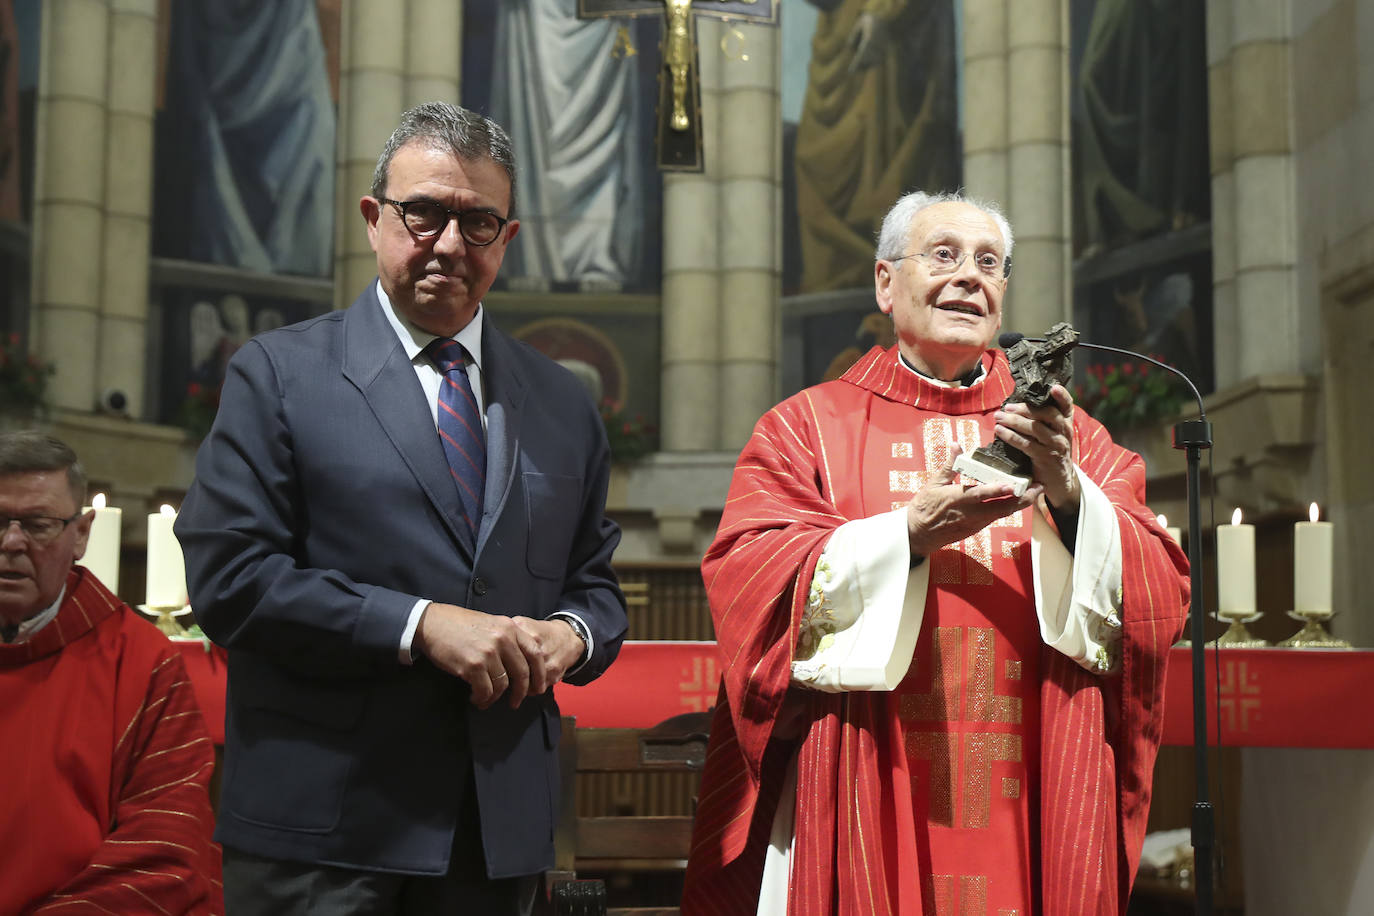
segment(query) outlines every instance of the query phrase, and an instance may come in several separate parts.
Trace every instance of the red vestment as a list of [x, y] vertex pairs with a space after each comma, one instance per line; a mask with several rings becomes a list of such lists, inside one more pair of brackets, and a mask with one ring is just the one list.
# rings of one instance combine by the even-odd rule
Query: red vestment
[[0, 823], [0, 913], [222, 914], [219, 848], [212, 843], [214, 819], [207, 790], [214, 765], [213, 746], [177, 648], [80, 566], [68, 575], [65, 597], [55, 618], [25, 643], [0, 646], [0, 782], [4, 789]]
[[[763, 860], [787, 762], [797, 744], [771, 738], [791, 679], [793, 652], [815, 569], [832, 531], [843, 523], [893, 508], [865, 488], [864, 463], [875, 427], [891, 424], [895, 405], [907, 405], [913, 432], [930, 416], [969, 419], [987, 434], [991, 415], [1015, 387], [1001, 351], [985, 354], [988, 377], [968, 389], [932, 385], [899, 365], [895, 350], [873, 350], [840, 379], [806, 390], [765, 414], [738, 461], [721, 525], [702, 567], [725, 671], [701, 787], [683, 905], [685, 915], [755, 913]], [[1121, 535], [1122, 580], [1120, 666], [1112, 676], [1095, 675], [1042, 644], [1031, 670], [1038, 681], [1038, 732], [1026, 746], [1038, 746], [1038, 766], [1027, 767], [1039, 786], [1029, 786], [1035, 837], [1028, 854], [1039, 892], [1031, 910], [1052, 916], [1123, 914], [1143, 839], [1155, 756], [1161, 734], [1166, 653], [1181, 631], [1187, 603], [1186, 559], [1143, 504], [1145, 468], [1139, 457], [1115, 445], [1101, 425], [1080, 411], [1073, 416], [1076, 464], [1111, 500]], [[865, 916], [922, 914], [922, 869], [900, 695], [921, 685], [905, 684], [897, 692], [805, 693], [808, 727], [797, 758], [796, 832], [788, 913], [792, 916]], [[927, 622], [938, 619], [943, 587], [933, 567], [927, 601]], [[973, 563], [967, 540], [953, 560]], [[929, 562], [948, 563], [941, 550]]]

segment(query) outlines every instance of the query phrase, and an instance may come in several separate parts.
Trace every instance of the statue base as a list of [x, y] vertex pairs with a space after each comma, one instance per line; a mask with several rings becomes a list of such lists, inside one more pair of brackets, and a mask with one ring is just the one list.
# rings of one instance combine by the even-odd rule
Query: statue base
[[962, 453], [955, 459], [954, 469], [965, 477], [987, 484], [1011, 485], [1015, 496], [1022, 497], [1031, 483], [1030, 478], [1006, 472], [978, 460], [975, 454]]

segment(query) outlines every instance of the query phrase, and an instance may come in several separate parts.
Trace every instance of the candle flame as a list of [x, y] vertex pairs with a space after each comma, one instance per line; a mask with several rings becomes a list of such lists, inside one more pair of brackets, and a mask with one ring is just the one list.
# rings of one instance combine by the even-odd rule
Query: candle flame
[[1311, 522], [1317, 522], [1320, 517], [1320, 511], [1317, 503], [1313, 502], [1310, 506], [1309, 511], [1309, 518]]
[[175, 509], [169, 504], [163, 504], [160, 508], [160, 513], [165, 516], [175, 516], [177, 513]]
[[1163, 514], [1159, 514], [1157, 517], [1157, 521], [1160, 527], [1164, 528], [1168, 527], [1167, 521], [1167, 517]]
[[1240, 525], [1242, 516], [1241, 510], [1238, 506], [1233, 512], [1231, 524], [1234, 525]]
[[98, 493], [93, 497], [91, 505], [95, 509], [104, 509], [106, 506], [106, 497], [104, 493]]

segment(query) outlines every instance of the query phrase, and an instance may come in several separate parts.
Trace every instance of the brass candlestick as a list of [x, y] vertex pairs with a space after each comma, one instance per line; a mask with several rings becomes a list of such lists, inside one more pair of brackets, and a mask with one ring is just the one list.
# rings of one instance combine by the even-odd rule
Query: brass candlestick
[[1280, 642], [1278, 646], [1288, 648], [1315, 648], [1328, 649], [1335, 648], [1348, 649], [1352, 648], [1350, 642], [1331, 636], [1325, 627], [1325, 622], [1333, 616], [1332, 612], [1320, 611], [1300, 611], [1294, 610], [1287, 612], [1289, 617], [1303, 622], [1304, 626], [1297, 634]]
[[1245, 625], [1259, 619], [1263, 615], [1258, 612], [1247, 614], [1224, 613], [1219, 611], [1216, 616], [1220, 620], [1229, 622], [1229, 626], [1225, 633], [1216, 641], [1217, 645], [1230, 648], [1262, 648], [1269, 647], [1269, 642], [1256, 637], [1249, 632]]
[[154, 618], [155, 626], [169, 638], [186, 638], [187, 630], [176, 618], [183, 616], [191, 612], [190, 606], [161, 606], [139, 605], [138, 609], [148, 616]]

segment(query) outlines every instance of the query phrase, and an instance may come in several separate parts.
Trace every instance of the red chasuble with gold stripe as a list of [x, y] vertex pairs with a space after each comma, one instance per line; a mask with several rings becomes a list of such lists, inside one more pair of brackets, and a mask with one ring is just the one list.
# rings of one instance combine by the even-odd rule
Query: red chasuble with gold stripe
[[764, 854], [787, 761], [797, 751], [796, 835], [788, 913], [811, 916], [894, 914], [1123, 914], [1144, 831], [1153, 762], [1160, 735], [1165, 658], [1182, 625], [1186, 602], [1185, 559], [1143, 504], [1144, 467], [1138, 457], [1115, 446], [1100, 425], [1080, 412], [1075, 415], [1075, 460], [1115, 506], [1123, 540], [1122, 669], [1110, 677], [1095, 676], [1041, 643], [1031, 588], [1029, 509], [929, 557], [931, 580], [914, 663], [897, 691], [827, 694], [798, 690], [808, 725], [800, 743], [772, 738], [789, 684], [793, 648], [813, 574], [831, 531], [843, 523], [900, 507], [946, 459], [953, 440], [968, 450], [991, 439], [993, 413], [1014, 387], [1001, 351], [986, 354], [987, 378], [968, 389], [932, 385], [899, 365], [894, 350], [873, 350], [840, 380], [805, 391], [766, 414], [739, 459], [721, 527], [702, 567], [726, 669], [699, 800], [683, 913], [755, 913]]
[[0, 646], [0, 780], [5, 792], [0, 813], [0, 913], [222, 914], [219, 848], [212, 842], [213, 817], [207, 790], [214, 764], [213, 746], [177, 648], [150, 623], [123, 604], [89, 572], [77, 566], [68, 576], [66, 595], [56, 617], [26, 643]]

